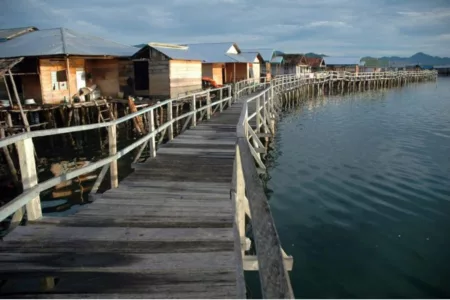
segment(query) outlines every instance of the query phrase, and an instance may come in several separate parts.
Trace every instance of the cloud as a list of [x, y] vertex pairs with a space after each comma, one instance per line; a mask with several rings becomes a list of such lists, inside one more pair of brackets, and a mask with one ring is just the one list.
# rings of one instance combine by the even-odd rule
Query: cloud
[[367, 0], [213, 0], [135, 0], [126, 2], [119, 0], [19, 0], [1, 0], [0, 27], [4, 28], [34, 25], [40, 28], [66, 27], [126, 44], [138, 44], [152, 41], [167, 42], [209, 42], [232, 41], [237, 42], [242, 48], [255, 47], [264, 47], [275, 48], [288, 52], [318, 52], [330, 55], [350, 55], [371, 56], [394, 55], [409, 56], [420, 50], [433, 55], [450, 56], [450, 2], [446, 0], [379, 0], [375, 1]]

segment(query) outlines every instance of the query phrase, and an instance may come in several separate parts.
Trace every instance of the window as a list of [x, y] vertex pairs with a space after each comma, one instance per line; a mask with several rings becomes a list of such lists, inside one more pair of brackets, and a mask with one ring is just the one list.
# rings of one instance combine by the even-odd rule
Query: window
[[56, 91], [57, 90], [67, 90], [67, 77], [66, 70], [62, 70], [58, 71], [52, 71], [51, 74], [52, 86], [52, 90]]

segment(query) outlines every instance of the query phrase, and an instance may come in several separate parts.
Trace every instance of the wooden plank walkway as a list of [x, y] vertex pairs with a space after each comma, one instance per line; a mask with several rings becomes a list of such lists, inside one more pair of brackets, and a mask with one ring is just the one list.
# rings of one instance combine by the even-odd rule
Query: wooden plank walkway
[[1, 297], [59, 298], [233, 298], [246, 296], [239, 293], [237, 256], [235, 251], [234, 212], [230, 194], [236, 138], [236, 127], [242, 107], [242, 102], [237, 102], [223, 112], [185, 132], [160, 148], [155, 158], [136, 166], [135, 172], [119, 183], [119, 188], [107, 191], [95, 202], [84, 207], [74, 215], [60, 218], [46, 217], [38, 221], [17, 228], [1, 242], [0, 277], [3, 282], [0, 291]]

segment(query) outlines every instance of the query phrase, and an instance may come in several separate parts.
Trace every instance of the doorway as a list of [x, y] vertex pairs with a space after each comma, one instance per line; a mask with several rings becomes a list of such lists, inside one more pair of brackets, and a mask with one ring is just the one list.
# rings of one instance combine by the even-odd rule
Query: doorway
[[149, 89], [149, 65], [148, 61], [134, 61], [134, 74], [135, 90], [138, 91], [148, 91]]

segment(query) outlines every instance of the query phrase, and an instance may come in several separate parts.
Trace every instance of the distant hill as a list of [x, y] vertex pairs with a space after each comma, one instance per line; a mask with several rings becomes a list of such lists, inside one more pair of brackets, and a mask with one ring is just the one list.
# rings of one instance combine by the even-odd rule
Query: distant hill
[[142, 48], [148, 44], [137, 44], [139, 45], [134, 45], [134, 47], [141, 48]]
[[305, 56], [308, 57], [317, 58], [326, 57], [326, 55], [324, 54], [318, 54], [310, 52], [311, 53], [306, 53]]
[[426, 54], [422, 52], [418, 52], [410, 57], [401, 57], [395, 56], [376, 58], [370, 57], [366, 57], [362, 58], [362, 61], [366, 61], [366, 66], [373, 67], [381, 67], [388, 63], [388, 62], [395, 63], [409, 64], [428, 65], [434, 66], [439, 65], [443, 65], [450, 64], [450, 57], [443, 57], [433, 56]]

